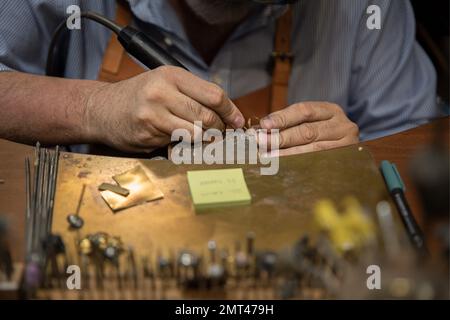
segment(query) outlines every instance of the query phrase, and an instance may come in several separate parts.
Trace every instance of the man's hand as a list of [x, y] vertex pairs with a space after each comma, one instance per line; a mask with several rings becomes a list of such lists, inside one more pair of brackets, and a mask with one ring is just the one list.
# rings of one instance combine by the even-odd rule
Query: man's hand
[[85, 115], [89, 136], [93, 137], [95, 141], [109, 145], [124, 151], [135, 152], [149, 152], [170, 143], [172, 132], [176, 129], [188, 129], [194, 139], [194, 121], [202, 121], [204, 129], [211, 128], [222, 130], [228, 125], [234, 128], [241, 128], [245, 123], [243, 116], [221, 88], [214, 84], [203, 80], [183, 69], [175, 67], [161, 67], [133, 78], [114, 84], [106, 84], [94, 92], [88, 100]]
[[[261, 120], [260, 124], [263, 129], [279, 129], [278, 139], [279, 143], [279, 155], [281, 156], [329, 149], [359, 143], [359, 130], [357, 125], [348, 119], [344, 112], [338, 105], [325, 102], [302, 102], [273, 113]], [[271, 140], [268, 136], [266, 141], [260, 141], [260, 143], [266, 143]]]

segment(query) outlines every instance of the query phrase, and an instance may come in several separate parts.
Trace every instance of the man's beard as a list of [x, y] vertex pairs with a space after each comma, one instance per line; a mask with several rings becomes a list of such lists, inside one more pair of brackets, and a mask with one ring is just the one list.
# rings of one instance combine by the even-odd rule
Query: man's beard
[[213, 25], [223, 25], [236, 23], [242, 20], [255, 8], [256, 4], [250, 1], [222, 0], [185, 0], [186, 3], [193, 12], [201, 19], [208, 24]]

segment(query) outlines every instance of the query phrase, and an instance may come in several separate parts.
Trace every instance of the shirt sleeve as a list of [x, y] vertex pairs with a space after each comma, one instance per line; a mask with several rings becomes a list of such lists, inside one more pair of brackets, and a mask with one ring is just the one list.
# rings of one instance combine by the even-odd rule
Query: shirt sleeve
[[[20, 1], [0, 1], [0, 72], [12, 70], [35, 74], [45, 74], [45, 69], [48, 51], [51, 39], [58, 25], [68, 17], [67, 8], [72, 5], [78, 5], [81, 11], [94, 11], [113, 19], [115, 15], [115, 0], [98, 1], [84, 0], [22, 0]], [[97, 72], [102, 55], [110, 36], [110, 32], [105, 28], [94, 22], [83, 20], [81, 30], [71, 30], [70, 48], [67, 59], [70, 59], [69, 70], [70, 76], [78, 78], [94, 78]]]
[[[61, 13], [54, 15], [56, 9], [64, 10], [54, 4], [55, 0], [46, 2], [33, 0], [27, 0], [23, 1], [0, 1], [0, 71], [7, 71], [14, 70], [37, 74], [44, 74], [47, 52], [52, 32], [56, 27]], [[40, 19], [37, 12], [47, 13], [47, 19]]]
[[361, 19], [360, 29], [355, 50], [352, 69], [351, 92], [348, 105], [349, 117], [359, 125], [361, 140], [368, 140], [402, 131], [423, 124], [434, 118], [441, 117], [442, 113], [436, 102], [436, 78], [435, 71], [430, 61], [425, 53], [415, 40], [415, 23], [412, 8], [408, 0], [380, 0], [371, 2], [378, 5], [381, 10], [381, 30], [369, 30], [367, 23], [368, 14]]

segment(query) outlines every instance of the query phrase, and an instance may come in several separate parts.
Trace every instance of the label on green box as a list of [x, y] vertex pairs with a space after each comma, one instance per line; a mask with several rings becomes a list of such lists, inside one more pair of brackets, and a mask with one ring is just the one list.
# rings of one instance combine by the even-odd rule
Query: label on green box
[[251, 197], [245, 181], [242, 168], [236, 169], [204, 170], [186, 172], [191, 194], [195, 207], [198, 209], [223, 206], [249, 204], [251, 201]]

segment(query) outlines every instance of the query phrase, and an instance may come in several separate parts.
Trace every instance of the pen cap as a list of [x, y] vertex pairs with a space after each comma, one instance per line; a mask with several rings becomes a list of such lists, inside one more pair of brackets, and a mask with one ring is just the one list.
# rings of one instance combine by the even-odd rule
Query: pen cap
[[405, 186], [401, 178], [397, 168], [396, 166], [388, 161], [385, 160], [381, 162], [380, 170], [381, 169], [383, 175], [388, 188], [389, 192], [391, 192], [396, 189], [400, 189], [404, 191], [405, 191]]

